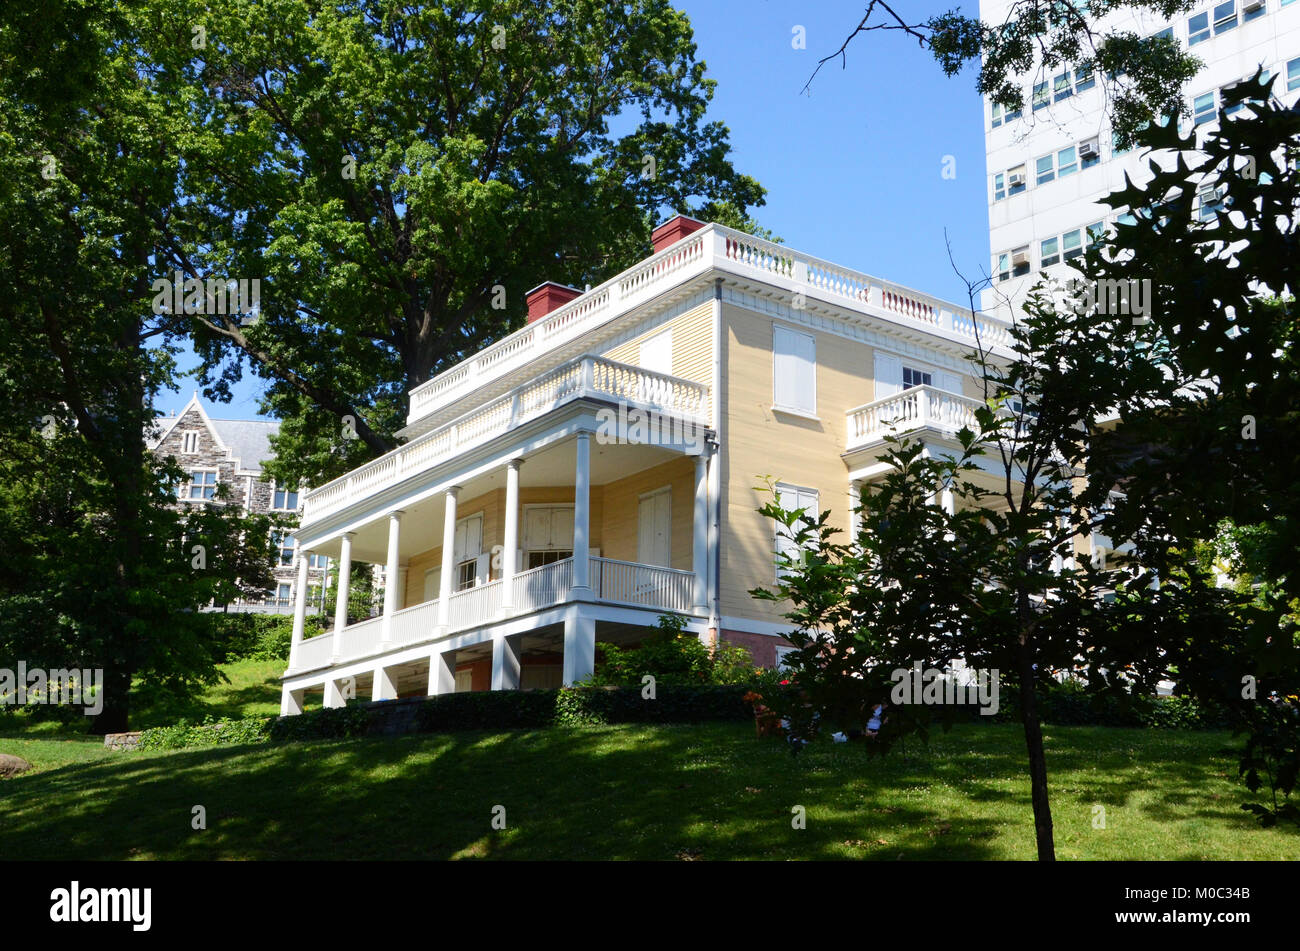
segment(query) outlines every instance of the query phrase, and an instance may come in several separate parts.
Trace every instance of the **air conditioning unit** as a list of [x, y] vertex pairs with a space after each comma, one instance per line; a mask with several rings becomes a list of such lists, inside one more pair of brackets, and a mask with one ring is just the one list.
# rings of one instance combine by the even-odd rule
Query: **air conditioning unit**
[[1022, 172], [1011, 172], [1008, 177], [1009, 187], [1017, 187], [1025, 185], [1025, 174]]
[[1030, 264], [1027, 251], [1017, 251], [1012, 254], [1012, 264], [1013, 268], [1026, 267]]
[[1099, 147], [1096, 140], [1091, 140], [1080, 143], [1079, 148], [1079, 154], [1081, 158], [1090, 158], [1099, 156]]
[[1226, 191], [1210, 183], [1207, 183], [1200, 186], [1198, 190], [1198, 199], [1202, 205], [1208, 205], [1220, 203]]
[[1261, 9], [1264, 5], [1264, 0], [1246, 0], [1243, 6], [1243, 12], [1248, 13], [1252, 13]]

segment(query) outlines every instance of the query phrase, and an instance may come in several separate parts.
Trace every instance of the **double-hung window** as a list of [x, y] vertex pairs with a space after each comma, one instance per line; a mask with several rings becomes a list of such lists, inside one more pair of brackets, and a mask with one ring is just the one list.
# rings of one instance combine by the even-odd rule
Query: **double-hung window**
[[1300, 88], [1300, 58], [1289, 60], [1286, 67], [1286, 87], [1289, 92]]
[[1057, 154], [1057, 174], [1059, 178], [1063, 178], [1078, 171], [1077, 153], [1074, 145], [1061, 150]]
[[1007, 196], [1006, 183], [1006, 173], [996, 173], [994, 177], [993, 187], [994, 201], [998, 201], [1003, 199]]
[[1214, 121], [1217, 115], [1215, 105], [1215, 92], [1210, 92], [1196, 97], [1193, 102], [1193, 127]]
[[1236, 0], [1227, 0], [1213, 7], [1214, 31], [1215, 36], [1236, 28], [1238, 24], [1238, 17], [1236, 11]]
[[1079, 143], [1079, 151], [1080, 167], [1086, 169], [1098, 164], [1100, 160], [1099, 137], [1093, 137]]
[[1196, 45], [1210, 38], [1209, 13], [1201, 13], [1188, 18], [1188, 47]]
[[1075, 92], [1081, 92], [1093, 88], [1096, 84], [1096, 74], [1094, 69], [1090, 68], [1083, 71], [1075, 70]]
[[1049, 85], [1047, 81], [1034, 84], [1032, 99], [1032, 110], [1036, 111], [1049, 105], [1050, 99]]
[[1048, 183], [1054, 180], [1055, 176], [1054, 159], [1054, 155], [1047, 155], [1037, 159], [1035, 164], [1036, 172], [1036, 185], [1042, 185]]
[[1040, 267], [1047, 267], [1059, 263], [1060, 259], [1059, 248], [1059, 239], [1056, 237], [1041, 240], [1040, 249]]
[[295, 544], [294, 538], [288, 532], [277, 532], [273, 537], [273, 543], [278, 552], [278, 561], [281, 566], [288, 566], [293, 564]]
[[1073, 94], [1073, 88], [1070, 77], [1070, 73], [1068, 70], [1054, 77], [1053, 85], [1054, 101], [1060, 101], [1069, 97]]

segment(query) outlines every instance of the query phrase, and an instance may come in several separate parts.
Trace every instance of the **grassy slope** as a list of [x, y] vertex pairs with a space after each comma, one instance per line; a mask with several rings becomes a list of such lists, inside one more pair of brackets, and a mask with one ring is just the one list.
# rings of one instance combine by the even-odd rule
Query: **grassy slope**
[[[795, 760], [778, 740], [757, 741], [748, 723], [701, 726], [635, 727], [422, 736], [149, 754], [76, 754], [78, 762], [0, 783], [0, 852], [7, 858], [460, 858], [464, 857], [633, 859], [826, 858], [1032, 858], [1034, 853], [1022, 737], [1017, 726], [965, 726], [904, 757], [869, 761], [856, 746], [821, 744]], [[1300, 834], [1258, 829], [1244, 813], [1225, 734], [1049, 727], [1047, 740], [1058, 854], [1066, 859], [1223, 858], [1296, 859], [1300, 854]], [[206, 806], [208, 830], [191, 830], [191, 807]], [[507, 831], [490, 829], [492, 807], [506, 806]], [[807, 808], [807, 830], [791, 829], [791, 807]], [[1093, 804], [1107, 807], [1105, 830], [1093, 829]], [[27, 752], [3, 741], [0, 747], [39, 760], [41, 740]]]

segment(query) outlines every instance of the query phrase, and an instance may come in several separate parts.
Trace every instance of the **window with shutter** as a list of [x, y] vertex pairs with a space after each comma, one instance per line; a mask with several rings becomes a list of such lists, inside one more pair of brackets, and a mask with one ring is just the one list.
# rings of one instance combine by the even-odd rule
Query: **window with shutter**
[[773, 332], [774, 373], [774, 408], [804, 415], [816, 415], [815, 338], [811, 335], [774, 325]]
[[[818, 492], [813, 489], [782, 484], [778, 484], [776, 488], [778, 505], [787, 512], [803, 510], [802, 518], [796, 523], [796, 532], [799, 525], [813, 525], [819, 515]], [[779, 523], [776, 527], [775, 542], [775, 553], [797, 560], [800, 548], [791, 536], [791, 531]], [[781, 580], [784, 574], [778, 563], [776, 579]]]

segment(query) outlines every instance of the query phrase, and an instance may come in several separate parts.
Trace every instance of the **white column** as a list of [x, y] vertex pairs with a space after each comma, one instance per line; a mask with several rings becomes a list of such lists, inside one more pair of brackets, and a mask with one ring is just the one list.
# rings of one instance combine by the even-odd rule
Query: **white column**
[[711, 446], [709, 462], [709, 492], [711, 507], [709, 534], [710, 563], [709, 572], [709, 590], [710, 622], [712, 645], [716, 647], [720, 640], [720, 593], [719, 588], [720, 576], [721, 532], [721, 455], [720, 446], [715, 443]]
[[337, 593], [332, 641], [333, 660], [338, 661], [341, 655], [341, 635], [347, 625], [350, 582], [351, 548], [353, 533], [343, 533], [341, 540], [341, 549], [339, 561]]
[[293, 690], [283, 687], [280, 716], [287, 716], [298, 715], [303, 712], [304, 690]]
[[573, 547], [573, 571], [571, 595], [575, 600], [589, 600], [591, 596], [589, 581], [590, 558], [589, 553], [590, 523], [590, 433], [578, 432], [576, 440], [575, 496]]
[[325, 681], [324, 690], [323, 706], [327, 708], [336, 708], [345, 706], [345, 701], [336, 679], [331, 677]]
[[708, 613], [708, 460], [706, 451], [695, 458], [695, 488], [693, 522], [694, 610], [697, 615]]
[[451, 693], [455, 693], [455, 652], [436, 650], [431, 654], [428, 690], [428, 695], [432, 696]]
[[508, 463], [506, 478], [506, 506], [504, 528], [502, 563], [502, 582], [501, 605], [508, 612], [513, 606], [513, 582], [517, 567], [519, 500], [519, 469], [522, 464], [523, 459], [513, 459]]
[[520, 689], [520, 635], [508, 636], [494, 635], [491, 672], [491, 690]]
[[400, 603], [400, 527], [402, 511], [390, 512], [389, 519], [388, 539], [383, 616], [381, 624], [381, 647], [389, 644], [392, 639], [393, 616]]
[[943, 511], [950, 516], [955, 514], [955, 507], [954, 494], [949, 486], [945, 486], [940, 494], [940, 504]]
[[373, 677], [372, 690], [372, 701], [379, 701], [396, 699], [397, 695], [396, 687], [387, 667], [380, 665], [375, 668]]
[[304, 632], [308, 575], [309, 552], [300, 548], [297, 552], [298, 559], [294, 598], [294, 617], [291, 635], [291, 643], [289, 663], [289, 670], [297, 669], [299, 651]]
[[454, 546], [459, 486], [454, 486], [446, 490], [444, 522], [438, 615], [438, 625], [445, 633], [449, 617], [449, 599], [453, 590], [452, 585], [454, 569]]
[[595, 649], [595, 621], [593, 617], [583, 615], [579, 607], [575, 606], [570, 609], [565, 621], [563, 653], [563, 686], [569, 686], [590, 676], [594, 671]]

